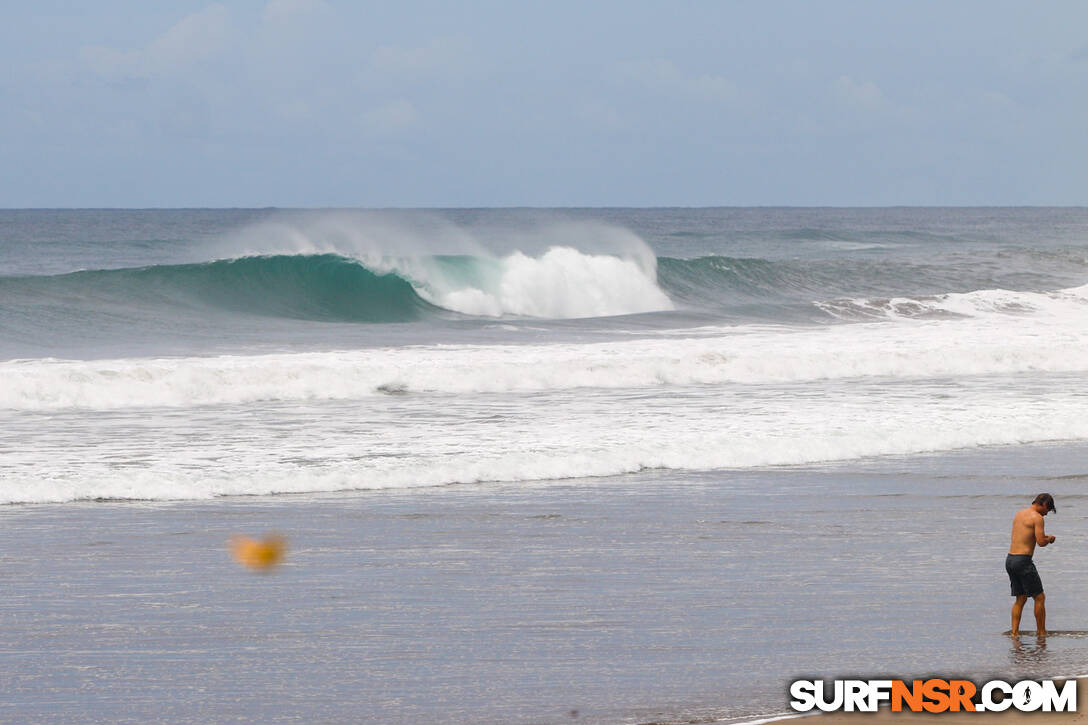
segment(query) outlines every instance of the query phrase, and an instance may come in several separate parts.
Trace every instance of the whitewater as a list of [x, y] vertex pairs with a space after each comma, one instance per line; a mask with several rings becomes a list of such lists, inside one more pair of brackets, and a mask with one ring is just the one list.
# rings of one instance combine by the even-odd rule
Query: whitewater
[[670, 210], [390, 212], [193, 211], [114, 212], [104, 227], [79, 212], [3, 212], [5, 241], [0, 254], [0, 445], [0, 503], [31, 503], [110, 499], [164, 500], [442, 486], [467, 483], [590, 480], [648, 470], [739, 470], [1047, 442], [1088, 440], [1088, 266], [1082, 210]]
[[17, 360], [0, 364], [0, 407], [16, 410], [118, 410], [159, 406], [180, 407], [270, 401], [356, 400], [378, 395], [429, 393], [463, 394], [570, 390], [574, 388], [633, 389], [737, 383], [798, 383], [847, 378], [904, 380], [1033, 372], [1072, 373], [1088, 371], [1088, 298], [1066, 293], [1074, 301], [1068, 318], [1047, 316], [996, 318], [983, 321], [926, 321], [893, 326], [876, 324], [810, 329], [740, 328], [698, 331], [700, 337], [679, 341], [671, 338], [585, 344], [461, 346], [268, 355], [106, 360], [101, 361]]

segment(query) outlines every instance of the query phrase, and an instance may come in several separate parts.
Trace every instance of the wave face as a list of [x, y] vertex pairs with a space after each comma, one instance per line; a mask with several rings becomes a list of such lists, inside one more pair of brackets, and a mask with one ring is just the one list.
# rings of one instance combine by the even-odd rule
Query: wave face
[[671, 300], [655, 283], [653, 269], [646, 270], [633, 260], [604, 255], [588, 255], [569, 248], [552, 248], [537, 259], [518, 252], [502, 258], [455, 255], [379, 260], [366, 263], [334, 254], [254, 256], [203, 263], [75, 272], [61, 275], [0, 278], [0, 312], [20, 312], [28, 318], [64, 315], [122, 314], [126, 308], [137, 314], [151, 306], [175, 315], [181, 310], [218, 310], [229, 313], [300, 320], [372, 323], [404, 322], [450, 313], [488, 317], [515, 316], [558, 319], [612, 316], [672, 309]]
[[10, 306], [31, 298], [53, 303], [58, 309], [66, 305], [89, 307], [130, 306], [135, 309], [148, 305], [167, 307], [210, 307], [238, 313], [298, 319], [379, 322], [405, 321], [417, 318], [431, 306], [419, 297], [408, 281], [394, 274], [371, 271], [353, 260], [334, 255], [254, 257], [194, 264], [166, 265], [126, 269], [83, 271], [57, 276], [0, 278], [0, 300]]
[[[58, 275], [0, 277], [0, 325], [42, 326], [66, 317], [92, 324], [96, 316], [137, 323], [146, 316], [181, 318], [187, 312], [212, 325], [208, 312], [303, 321], [366, 323], [406, 322], [454, 316], [489, 318], [583, 319], [672, 311], [678, 308], [724, 315], [723, 319], [792, 323], [801, 322], [860, 321], [884, 318], [971, 314], [976, 311], [1031, 309], [1048, 295], [984, 287], [1004, 281], [984, 272], [972, 281], [963, 269], [938, 274], [924, 265], [862, 261], [821, 263], [714, 256], [691, 259], [627, 257], [584, 253], [568, 247], [552, 247], [535, 258], [519, 251], [503, 256], [442, 255], [355, 259], [332, 253], [250, 256], [209, 262], [84, 271]], [[836, 296], [893, 289], [939, 289], [954, 286], [968, 288], [964, 292], [893, 296]]]
[[[491, 341], [495, 335], [470, 335], [495, 319], [544, 321], [587, 320], [578, 330], [636, 326], [644, 330], [708, 324], [829, 324], [963, 315], [964, 307], [953, 309], [954, 295], [990, 297], [1042, 294], [1083, 284], [1088, 275], [1088, 254], [1077, 240], [1077, 219], [1061, 219], [1041, 241], [1039, 214], [1013, 215], [998, 224], [973, 212], [903, 215], [907, 212], [664, 210], [599, 212], [599, 217], [561, 220], [527, 211], [460, 211], [459, 215], [316, 212], [312, 214], [195, 211], [110, 213], [49, 212], [15, 215], [16, 238], [0, 243], [0, 357], [115, 357], [119, 354], [202, 354], [247, 349], [372, 346], [394, 341]], [[419, 323], [415, 334], [379, 328], [387, 323]], [[114, 243], [109, 236], [126, 227], [115, 216], [129, 224], [133, 238]], [[310, 323], [343, 323], [334, 333]], [[180, 228], [193, 237], [187, 242], [174, 238]], [[215, 237], [198, 238], [219, 223]], [[163, 229], [148, 239], [156, 219]]]
[[[1088, 253], [1081, 249], [1044, 251], [1020, 250], [1020, 256], [1008, 252], [990, 256], [955, 255], [950, 265], [930, 256], [898, 258], [892, 255], [876, 258], [858, 257], [807, 259], [780, 259], [709, 256], [687, 259], [663, 257], [658, 260], [659, 282], [671, 298], [694, 307], [717, 309], [755, 302], [777, 303], [804, 302], [835, 316], [823, 305], [844, 298], [934, 297], [944, 293], [954, 294], [981, 291], [1051, 290], [1063, 283], [1083, 282], [1088, 273]], [[1024, 261], [1019, 256], [1031, 257], [1033, 271], [1023, 271]]]

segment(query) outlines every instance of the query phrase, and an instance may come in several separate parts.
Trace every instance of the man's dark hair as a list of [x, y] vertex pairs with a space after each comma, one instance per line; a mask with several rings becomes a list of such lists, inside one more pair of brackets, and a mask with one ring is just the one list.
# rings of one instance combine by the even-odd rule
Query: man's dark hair
[[1056, 512], [1056, 508], [1053, 497], [1050, 493], [1041, 493], [1035, 497], [1032, 503], [1042, 505], [1046, 507], [1047, 511]]

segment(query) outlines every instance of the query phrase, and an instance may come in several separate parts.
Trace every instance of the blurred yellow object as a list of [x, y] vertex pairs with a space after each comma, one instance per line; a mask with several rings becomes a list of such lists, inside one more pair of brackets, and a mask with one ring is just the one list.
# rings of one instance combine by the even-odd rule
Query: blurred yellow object
[[267, 570], [282, 562], [286, 551], [286, 540], [278, 534], [272, 534], [259, 541], [242, 535], [231, 536], [230, 543], [232, 556], [238, 563], [255, 570]]

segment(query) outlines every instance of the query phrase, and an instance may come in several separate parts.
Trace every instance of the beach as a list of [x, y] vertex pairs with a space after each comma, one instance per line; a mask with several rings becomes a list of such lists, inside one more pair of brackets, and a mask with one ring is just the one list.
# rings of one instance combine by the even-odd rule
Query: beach
[[[591, 481], [461, 485], [438, 489], [299, 496], [222, 498], [203, 502], [111, 502], [5, 507], [0, 537], [6, 594], [0, 609], [0, 677], [8, 684], [0, 708], [1, 722], [291, 721], [541, 723], [737, 722], [788, 714], [787, 681], [804, 676], [962, 676], [974, 679], [1066, 676], [1088, 658], [1088, 637], [1051, 637], [1043, 647], [1028, 638], [1017, 648], [1006, 635], [1009, 600], [1002, 567], [1006, 515], [1020, 503], [1022, 487], [1047, 485], [1065, 508], [1048, 523], [1061, 542], [1039, 556], [1053, 629], [1076, 629], [1087, 617], [1088, 586], [1077, 574], [1083, 541], [1082, 479], [1064, 477], [1088, 461], [1086, 448], [1034, 448], [857, 463], [816, 470], [726, 471], [682, 477], [658, 473]], [[235, 532], [256, 536], [273, 530], [288, 537], [287, 562], [270, 573], [252, 573], [230, 559], [226, 540]]]

